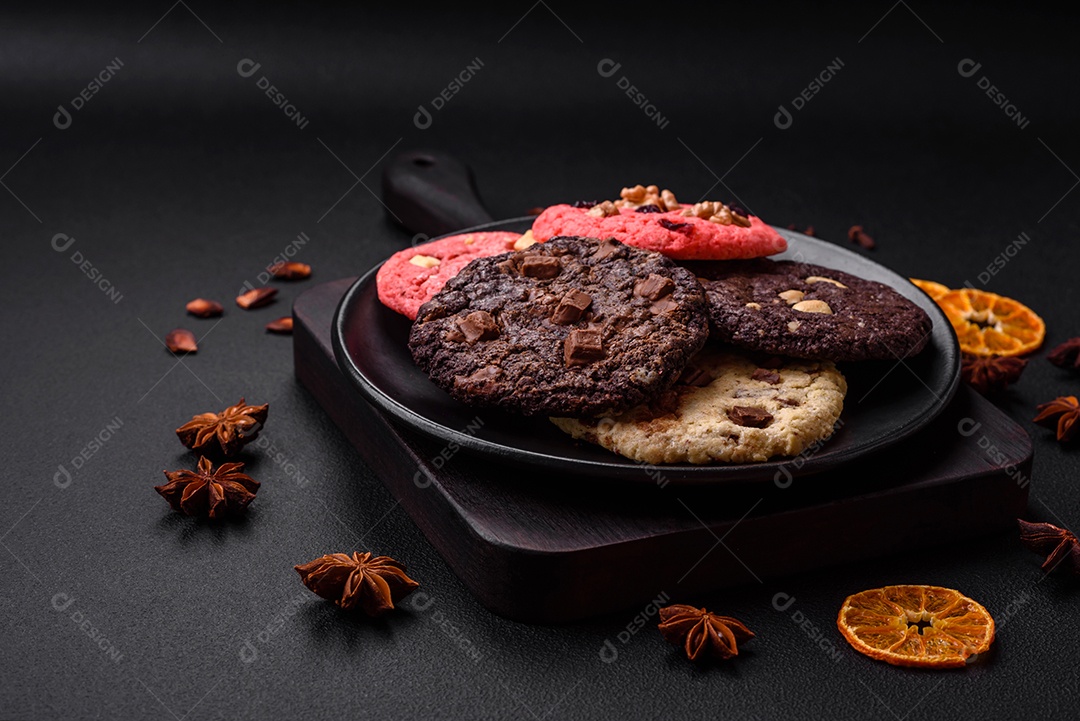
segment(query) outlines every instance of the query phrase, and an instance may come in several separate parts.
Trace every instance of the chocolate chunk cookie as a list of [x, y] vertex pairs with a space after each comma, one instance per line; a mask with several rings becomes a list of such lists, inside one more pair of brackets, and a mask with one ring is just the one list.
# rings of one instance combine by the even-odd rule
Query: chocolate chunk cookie
[[680, 463], [703, 464], [719, 462], [761, 462], [777, 456], [795, 456], [830, 437], [840, 416], [847, 387], [845, 379], [832, 362], [787, 359], [762, 368], [751, 357], [720, 347], [708, 346], [690, 361], [688, 368], [674, 386], [649, 403], [634, 408], [622, 414], [601, 419], [551, 418], [555, 425], [576, 438], [592, 442], [636, 461], [652, 464]]
[[840, 361], [905, 358], [919, 353], [927, 345], [932, 327], [932, 320], [923, 310], [888, 286], [825, 267], [797, 262], [759, 260], [688, 264], [705, 287], [715, 338], [748, 349], [801, 358]]
[[626, 246], [616, 241], [562, 236], [518, 252], [474, 260], [445, 285], [444, 289], [421, 307], [408, 340], [414, 360], [437, 384], [459, 400], [473, 405], [492, 406], [527, 414], [585, 417], [620, 411], [654, 398], [676, 381], [690, 357], [704, 345], [709, 329], [703, 290], [691, 272], [656, 253]]

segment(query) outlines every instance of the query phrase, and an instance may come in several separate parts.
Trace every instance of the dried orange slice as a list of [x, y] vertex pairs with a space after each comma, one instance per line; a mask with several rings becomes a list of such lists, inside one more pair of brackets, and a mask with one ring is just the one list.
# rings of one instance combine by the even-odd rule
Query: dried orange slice
[[952, 589], [926, 585], [898, 585], [864, 591], [848, 597], [838, 615], [837, 625], [846, 640], [858, 651], [872, 658], [900, 666], [931, 668], [963, 667], [970, 657], [987, 651], [994, 639], [995, 621], [982, 605]]
[[933, 299], [936, 300], [944, 294], [949, 292], [950, 288], [938, 282], [913, 278], [909, 278], [911, 282], [922, 290]]
[[957, 334], [962, 352], [978, 356], [1015, 356], [1030, 353], [1042, 345], [1045, 334], [1045, 322], [1031, 309], [1015, 300], [989, 292], [970, 288], [949, 291], [934, 299], [944, 311]]

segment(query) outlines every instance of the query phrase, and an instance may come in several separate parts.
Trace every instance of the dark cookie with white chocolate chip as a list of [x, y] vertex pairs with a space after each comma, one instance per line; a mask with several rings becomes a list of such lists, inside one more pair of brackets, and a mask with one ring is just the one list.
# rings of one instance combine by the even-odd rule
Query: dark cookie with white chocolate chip
[[929, 340], [933, 322], [924, 310], [886, 285], [820, 266], [790, 261], [752, 260], [688, 264], [705, 287], [714, 338], [751, 350], [800, 358], [845, 361], [906, 358], [921, 352]]
[[626, 246], [616, 241], [563, 236], [518, 252], [474, 260], [419, 310], [408, 341], [414, 360], [436, 383], [460, 401], [478, 406], [493, 406], [526, 414], [590, 417], [619, 411], [651, 400], [675, 383], [691, 356], [704, 345], [709, 330], [703, 290], [692, 273], [659, 254]]

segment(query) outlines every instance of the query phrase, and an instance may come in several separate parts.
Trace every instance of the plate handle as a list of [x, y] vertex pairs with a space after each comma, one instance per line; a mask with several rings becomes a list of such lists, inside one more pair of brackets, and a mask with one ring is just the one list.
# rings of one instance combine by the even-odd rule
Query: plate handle
[[472, 170], [467, 165], [448, 153], [425, 150], [408, 150], [395, 155], [384, 167], [382, 175], [382, 193], [384, 204], [408, 231], [433, 237], [494, 221], [480, 199]]

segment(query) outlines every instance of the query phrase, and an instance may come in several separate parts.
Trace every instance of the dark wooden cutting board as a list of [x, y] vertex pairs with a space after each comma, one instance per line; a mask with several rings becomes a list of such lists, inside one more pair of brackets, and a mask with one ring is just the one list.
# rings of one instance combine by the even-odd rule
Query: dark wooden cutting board
[[438, 551], [485, 606], [512, 619], [542, 623], [564, 622], [646, 604], [663, 591], [679, 598], [766, 578], [916, 549], [1012, 528], [1026, 507], [1033, 445], [1024, 430], [998, 409], [965, 386], [938, 419], [902, 444], [816, 477], [775, 478], [761, 484], [735, 488], [694, 488], [656, 483], [631, 486], [504, 465], [398, 427], [366, 402], [339, 370], [331, 346], [331, 323], [337, 304], [355, 278], [318, 285], [300, 296], [293, 307], [295, 374], [388, 487]]

